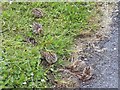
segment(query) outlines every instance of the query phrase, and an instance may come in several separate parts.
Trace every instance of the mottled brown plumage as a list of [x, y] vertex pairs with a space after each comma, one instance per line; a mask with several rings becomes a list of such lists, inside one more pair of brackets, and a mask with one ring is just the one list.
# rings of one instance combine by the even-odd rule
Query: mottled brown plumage
[[27, 37], [26, 40], [23, 41], [33, 44], [34, 45], [38, 44], [37, 43], [37, 41], [32, 37]]
[[88, 66], [84, 68], [82, 75], [80, 79], [83, 81], [89, 80], [92, 76], [93, 74], [93, 68], [90, 66]]
[[41, 9], [39, 8], [33, 8], [32, 10], [32, 14], [37, 18], [41, 18], [43, 15], [43, 13]]
[[74, 61], [71, 65], [70, 65], [65, 68], [71, 71], [69, 72], [72, 73], [72, 74], [77, 76], [80, 80], [84, 81], [88, 80], [92, 77], [93, 73], [93, 68], [92, 67], [87, 65], [85, 62], [86, 61], [79, 60]]
[[36, 22], [34, 22], [33, 25], [33, 33], [37, 34], [41, 34], [43, 32], [42, 25]]
[[44, 59], [50, 64], [52, 64], [56, 62], [57, 60], [57, 55], [55, 53], [47, 51], [41, 51], [40, 53], [43, 59]]
[[85, 67], [87, 66], [85, 62], [81, 60], [77, 60], [75, 61], [71, 64], [71, 65], [67, 67], [69, 69], [73, 72], [78, 72], [76, 71], [82, 72]]

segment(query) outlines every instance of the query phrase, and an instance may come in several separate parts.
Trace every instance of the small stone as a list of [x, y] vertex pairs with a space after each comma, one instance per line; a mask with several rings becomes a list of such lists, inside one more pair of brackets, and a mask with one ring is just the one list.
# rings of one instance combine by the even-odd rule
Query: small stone
[[45, 82], [45, 80], [43, 79], [41, 79], [41, 82]]
[[34, 76], [33, 72], [32, 74], [31, 72], [31, 76]]
[[117, 48], [114, 48], [114, 50], [117, 50]]
[[13, 2], [14, 1], [10, 0], [9, 3], [12, 4]]
[[23, 82], [23, 84], [28, 84], [25, 82]]
[[87, 61], [89, 59], [85, 58], [84, 60]]

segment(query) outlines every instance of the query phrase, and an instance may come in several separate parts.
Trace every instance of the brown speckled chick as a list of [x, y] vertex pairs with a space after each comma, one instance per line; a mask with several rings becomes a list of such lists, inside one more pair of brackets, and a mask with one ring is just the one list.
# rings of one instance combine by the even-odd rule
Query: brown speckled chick
[[87, 65], [85, 62], [86, 61], [79, 60], [74, 61], [69, 67], [68, 65], [67, 69], [68, 69], [73, 73], [77, 75], [80, 80], [84, 81], [88, 80], [92, 77], [93, 73], [93, 68], [92, 67]]
[[41, 34], [43, 32], [42, 25], [36, 22], [34, 22], [33, 25], [33, 33], [37, 34]]
[[83, 81], [87, 81], [87, 80], [91, 79], [92, 75], [93, 75], [93, 71], [94, 71], [92, 67], [90, 66], [88, 66], [84, 68], [82, 75], [80, 79]]
[[32, 14], [37, 18], [41, 18], [43, 15], [43, 13], [41, 9], [39, 8], [33, 8], [32, 10]]
[[71, 65], [66, 68], [70, 69], [72, 72], [79, 72], [77, 71], [82, 72], [83, 71], [86, 66], [87, 66], [85, 62], [81, 60], [78, 60], [74, 61]]
[[36, 40], [32, 37], [28, 37], [25, 39], [27, 40], [25, 41], [34, 45], [38, 45], [37, 44]]
[[49, 65], [50, 63], [50, 65], [56, 62], [57, 60], [57, 55], [55, 53], [47, 51], [41, 51], [40, 53], [42, 57], [42, 59], [46, 60]]
[[22, 41], [35, 45], [37, 45], [38, 44], [36, 40], [34, 39], [36, 38], [30, 37], [24, 37], [26, 38]]

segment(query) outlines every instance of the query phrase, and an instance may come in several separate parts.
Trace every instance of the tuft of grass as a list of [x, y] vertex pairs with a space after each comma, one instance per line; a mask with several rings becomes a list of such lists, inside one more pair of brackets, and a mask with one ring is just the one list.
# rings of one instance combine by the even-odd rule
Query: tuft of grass
[[[3, 51], [1, 65], [2, 69], [1, 73], [2, 77], [2, 81], [0, 82], [3, 88], [6, 87], [43, 87], [43, 88], [47, 87], [51, 87], [51, 83], [47, 83], [48, 81], [47, 72], [48, 74], [49, 69], [52, 69], [53, 73], [57, 74], [55, 72], [57, 68], [58, 67], [64, 63], [63, 57], [69, 58], [70, 56], [71, 51], [72, 51], [70, 47], [74, 44], [74, 37], [80, 34], [81, 31], [85, 30], [89, 30], [95, 27], [89, 24], [89, 18], [96, 14], [94, 12], [95, 3], [91, 2], [88, 3], [84, 2], [65, 3], [61, 2], [48, 2], [50, 3], [44, 2], [33, 2], [35, 3], [29, 2], [13, 2], [12, 4], [6, 3], [2, 3], [3, 9], [2, 16], [1, 14], [3, 35], [2, 42], [2, 46], [1, 46]], [[58, 57], [58, 61], [51, 67], [47, 69], [42, 66], [40, 58], [41, 56], [39, 51], [43, 49], [50, 50], [54, 51], [57, 55]], [[32, 34], [32, 30], [31, 26], [34, 21], [39, 23], [42, 24], [44, 32], [44, 36], [38, 35], [36, 35]], [[35, 19], [31, 12], [33, 8], [41, 8], [44, 14], [44, 17]], [[34, 37], [38, 44], [35, 46], [31, 44], [23, 42], [23, 41], [26, 37]]]

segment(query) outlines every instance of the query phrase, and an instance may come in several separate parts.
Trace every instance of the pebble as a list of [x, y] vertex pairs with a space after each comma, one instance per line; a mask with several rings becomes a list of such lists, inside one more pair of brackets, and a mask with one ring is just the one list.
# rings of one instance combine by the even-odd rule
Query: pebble
[[114, 50], [117, 50], [117, 48], [114, 48]]
[[87, 61], [89, 59], [85, 58], [84, 60]]
[[23, 82], [23, 84], [28, 84], [25, 82]]

